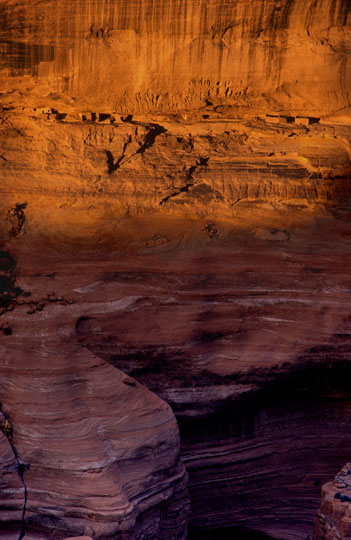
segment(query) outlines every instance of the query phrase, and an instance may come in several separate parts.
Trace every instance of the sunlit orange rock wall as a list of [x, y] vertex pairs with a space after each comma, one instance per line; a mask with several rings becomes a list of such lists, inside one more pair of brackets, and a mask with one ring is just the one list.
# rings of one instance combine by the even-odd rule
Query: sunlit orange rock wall
[[[146, 0], [120, 1], [114, 0], [94, 1], [8, 0], [0, 5], [1, 66], [5, 77], [25, 77], [29, 89], [31, 76], [36, 78], [37, 87], [43, 86], [47, 93], [64, 93], [91, 106], [127, 112], [174, 111], [194, 109], [210, 105], [246, 106], [281, 110], [293, 114], [300, 112], [318, 115], [337, 110], [350, 105], [351, 54], [351, 18], [348, 0], [216, 0]], [[16, 78], [9, 81], [10, 86], [20, 87]]]

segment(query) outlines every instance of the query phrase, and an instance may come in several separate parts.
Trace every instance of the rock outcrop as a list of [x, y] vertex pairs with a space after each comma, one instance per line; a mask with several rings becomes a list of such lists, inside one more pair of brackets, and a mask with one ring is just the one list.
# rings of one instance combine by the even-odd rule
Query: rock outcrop
[[[178, 460], [179, 448], [175, 421], [167, 407], [143, 387], [147, 387], [171, 404], [181, 428], [182, 458], [188, 472], [192, 508], [190, 533], [195, 538], [209, 530], [236, 526], [265, 532], [277, 538], [304, 540], [311, 533], [320, 498], [320, 487], [347, 461], [350, 449], [350, 341], [348, 221], [322, 220], [312, 229], [259, 230], [250, 234], [219, 222], [206, 229], [200, 221], [188, 237], [183, 219], [164, 223], [161, 235], [156, 232], [161, 222], [131, 218], [125, 222], [124, 234], [134, 227], [132, 238], [113, 251], [103, 245], [73, 251], [72, 245], [35, 238], [28, 233], [7, 243], [18, 263], [12, 271], [14, 292], [1, 318], [2, 372], [1, 394], [4, 413], [13, 424], [13, 442], [21, 464], [31, 466], [23, 472], [28, 494], [25, 518], [28, 533], [46, 538], [53, 519], [61, 534], [93, 534], [89, 528], [100, 513], [114, 524], [115, 506], [106, 514], [106, 496], [114, 502], [124, 481], [134, 491], [153, 478], [156, 486], [165, 486], [158, 498], [150, 494], [143, 502], [153, 510], [143, 512], [146, 522], [156, 523], [157, 507], [169, 517], [171, 531], [184, 527], [187, 500]], [[89, 479], [92, 459], [99, 462], [101, 483]], [[74, 529], [71, 521], [77, 519], [72, 501], [73, 493], [81, 500], [80, 520]], [[17, 475], [16, 508], [21, 508], [23, 490]], [[111, 472], [111, 451], [122, 472]], [[145, 428], [155, 442], [144, 444]], [[84, 478], [77, 487], [73, 479], [78, 473]], [[102, 507], [97, 497], [100, 488], [104, 494]], [[54, 467], [55, 479], [45, 474]], [[334, 232], [328, 241], [331, 225]]]
[[[2, 455], [1, 472], [2, 499], [0, 537], [18, 538], [22, 528], [25, 538], [64, 538], [70, 535], [90, 535], [95, 538], [184, 539], [186, 534], [187, 511], [186, 474], [179, 460], [179, 438], [177, 424], [169, 407], [144, 387], [80, 346], [74, 339], [74, 322], [81, 308], [47, 291], [45, 284], [41, 282], [38, 289], [11, 302], [6, 309], [7, 332], [0, 337], [1, 377], [0, 387], [1, 403], [9, 428], [0, 434]], [[27, 279], [23, 271], [22, 283]], [[47, 299], [39, 301], [38, 295]]]
[[322, 487], [322, 499], [321, 506], [319, 510], [315, 526], [315, 540], [346, 540], [351, 537], [351, 514], [350, 510], [351, 496], [351, 464], [348, 462], [336, 476], [333, 482], [329, 482]]
[[[0, 472], [0, 490], [1, 494], [0, 509], [0, 538], [8, 538], [18, 539], [21, 528], [18, 524], [20, 524], [22, 520], [24, 504], [25, 504], [25, 489], [21, 478], [18, 472], [18, 460], [15, 454], [11, 443], [3, 432], [0, 432], [0, 457], [1, 461]], [[2, 425], [6, 421], [3, 416]]]
[[139, 213], [225, 219], [249, 227], [268, 218], [272, 227], [293, 215], [300, 224], [326, 205], [345, 204], [350, 195], [350, 49], [350, 14], [347, 0], [310, 0], [211, 2], [207, 0], [166, 1], [156, 6], [151, 0], [93, 2], [89, 0], [74, 2], [32, 1], [31, 6], [21, 0], [2, 1], [0, 82], [2, 94], [0, 165], [2, 178], [1, 235], [19, 236], [26, 228], [45, 230], [45, 234], [67, 235], [67, 219], [80, 238], [90, 227], [89, 236], [102, 228], [114, 235], [116, 216]]

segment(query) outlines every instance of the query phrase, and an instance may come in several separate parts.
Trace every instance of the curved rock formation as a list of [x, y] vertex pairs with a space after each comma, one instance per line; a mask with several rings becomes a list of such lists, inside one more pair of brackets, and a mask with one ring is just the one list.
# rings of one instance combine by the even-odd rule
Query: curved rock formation
[[207, 530], [238, 526], [265, 532], [279, 539], [304, 539], [311, 533], [320, 498], [320, 487], [347, 460], [350, 450], [350, 402], [349, 373], [350, 335], [348, 247], [341, 253], [342, 237], [350, 227], [345, 222], [335, 250], [336, 235], [328, 242], [322, 230], [307, 233], [297, 232], [274, 239], [274, 234], [239, 237], [238, 231], [226, 232], [217, 223], [218, 233], [214, 238], [206, 240], [207, 231], [202, 231], [202, 243], [176, 255], [168, 244], [144, 249], [149, 255], [118, 258], [118, 271], [102, 271], [79, 289], [80, 295], [91, 302], [97, 293], [111, 297], [134, 293], [136, 299], [120, 313], [99, 314], [93, 311], [77, 322], [76, 329], [82, 344], [147, 385], [171, 404], [180, 424], [183, 460], [188, 470], [192, 510], [190, 521], [194, 538], [200, 537]]
[[[0, 490], [1, 494], [0, 511], [0, 538], [14, 539], [18, 540], [20, 529], [18, 525], [22, 520], [23, 510], [25, 502], [25, 489], [18, 473], [18, 461], [11, 444], [3, 432], [0, 432], [0, 454], [1, 458], [0, 479]], [[6, 421], [3, 416], [2, 423]]]
[[[17, 537], [22, 526], [27, 538], [63, 538], [70, 534], [91, 535], [95, 538], [167, 538], [185, 539], [187, 503], [185, 471], [179, 460], [179, 437], [176, 422], [169, 407], [144, 387], [84, 349], [74, 341], [74, 321], [84, 308], [72, 305], [48, 292], [44, 283], [40, 282], [39, 287], [28, 296], [20, 296], [7, 306], [6, 317], [8, 331], [1, 336], [1, 376], [0, 388], [2, 409], [11, 425], [11, 434], [0, 436], [4, 457], [1, 467], [2, 495], [10, 494], [1, 508], [2, 534], [8, 535], [17, 524]], [[24, 499], [21, 477], [27, 494]], [[20, 281], [24, 284], [27, 279], [23, 273]]]

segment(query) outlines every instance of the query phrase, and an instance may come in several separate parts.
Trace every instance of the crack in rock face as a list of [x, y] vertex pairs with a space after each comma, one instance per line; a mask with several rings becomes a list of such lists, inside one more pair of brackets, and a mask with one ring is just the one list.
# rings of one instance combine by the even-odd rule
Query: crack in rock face
[[20, 477], [23, 484], [24, 490], [24, 502], [21, 523], [21, 530], [19, 535], [18, 540], [23, 540], [21, 539], [25, 537], [26, 531], [26, 524], [25, 520], [28, 495], [27, 488], [24, 476], [25, 471], [30, 469], [30, 465], [28, 464], [24, 464], [19, 462], [17, 457], [16, 457], [18, 465], [18, 473]]
[[[6, 454], [9, 452], [4, 452], [3, 447], [2, 450], [3, 464], [1, 474], [11, 474], [10, 470], [13, 474], [16, 471], [21, 483], [23, 486], [23, 507], [18, 526], [19, 532], [18, 540], [22, 540], [25, 536], [25, 519], [27, 500], [27, 489], [24, 477], [25, 471], [29, 469], [29, 465], [26, 465], [20, 462], [13, 440], [13, 426], [0, 409], [0, 415], [3, 419], [0, 425], [0, 430], [3, 435], [0, 447], [6, 446], [5, 439], [6, 438], [8, 446], [10, 450], [12, 465], [7, 464]], [[5, 483], [5, 489], [9, 487]], [[7, 525], [5, 522], [5, 529]], [[13, 487], [11, 486], [13, 491], [14, 491]]]

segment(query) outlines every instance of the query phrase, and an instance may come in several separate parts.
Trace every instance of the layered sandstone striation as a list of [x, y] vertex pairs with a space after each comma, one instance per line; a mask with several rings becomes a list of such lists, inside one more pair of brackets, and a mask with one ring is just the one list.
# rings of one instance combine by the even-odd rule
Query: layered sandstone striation
[[217, 235], [210, 238], [198, 223], [198, 239], [194, 230], [187, 249], [184, 237], [181, 250], [173, 251], [171, 231], [167, 231], [168, 242], [158, 246], [147, 244], [153, 236], [144, 223], [144, 254], [120, 257], [115, 270], [103, 270], [78, 290], [86, 299], [134, 292], [136, 299], [121, 315], [92, 313], [85, 319], [77, 322], [76, 331], [82, 344], [149, 387], [170, 403], [180, 423], [183, 459], [189, 474], [189, 486], [192, 505], [191, 530], [197, 539], [208, 529], [226, 528], [234, 525], [266, 532], [276, 538], [304, 540], [311, 533], [319, 504], [321, 487], [346, 460], [350, 451], [350, 409], [349, 368], [350, 341], [348, 223], [340, 222], [331, 239], [326, 239], [332, 220], [319, 223], [313, 231], [262, 229], [249, 235], [216, 222]]
[[252, 229], [259, 224], [273, 227], [288, 223], [299, 225], [310, 223], [322, 212], [347, 207], [350, 195], [350, 129], [344, 124], [315, 123], [308, 127], [294, 123], [272, 125], [261, 119], [253, 121], [206, 120], [193, 124], [149, 121], [140, 117], [123, 121], [119, 118], [112, 124], [81, 120], [79, 116], [61, 120], [48, 118], [46, 113], [34, 111], [24, 114], [18, 109], [4, 111], [1, 129], [0, 159], [2, 190], [0, 227], [3, 237], [16, 236], [31, 230], [53, 236], [88, 237], [98, 236], [112, 239], [126, 215], [148, 214], [163, 220], [169, 216], [210, 220], [217, 219], [230, 221], [240, 228]]
[[[350, 459], [350, 314], [351, 48], [351, 14], [348, 0], [164, 0], [102, 1], [4, 0], [1, 4], [0, 53], [0, 374], [0, 537], [33, 540], [76, 538], [147, 540], [184, 540], [189, 520], [189, 539], [270, 535], [281, 540], [304, 540], [312, 534], [322, 486]], [[347, 539], [347, 487], [326, 483], [315, 529], [317, 538]]]
[[[116, 501], [119, 486], [127, 485], [148, 495], [144, 501], [150, 512], [141, 507], [142, 536], [156, 521], [160, 506], [164, 525], [169, 514], [169, 530], [184, 531], [187, 503], [182, 470], [178, 464], [179, 446], [174, 420], [168, 408], [143, 387], [147, 387], [171, 404], [180, 424], [182, 460], [188, 472], [192, 507], [190, 534], [200, 537], [208, 530], [239, 526], [268, 533], [277, 538], [304, 540], [311, 531], [320, 500], [320, 487], [347, 461], [350, 450], [350, 341], [348, 220], [321, 219], [315, 228], [275, 230], [261, 228], [249, 233], [217, 221], [213, 225], [217, 233], [210, 235], [203, 222], [194, 220], [185, 227], [183, 219], [161, 221], [129, 218], [124, 225], [125, 239], [119, 230], [120, 248], [67, 243], [27, 233], [7, 243], [17, 261], [16, 285], [25, 293], [10, 301], [1, 317], [3, 357], [2, 403], [5, 413], [14, 425], [12, 440], [22, 464], [31, 466], [23, 473], [28, 492], [25, 520], [27, 534], [47, 538], [57, 526], [57, 535], [92, 533], [101, 513], [110, 525], [115, 522], [114, 506], [107, 513], [106, 500]], [[101, 483], [89, 480], [92, 459], [99, 462]], [[159, 496], [143, 490], [152, 477]], [[150, 538], [163, 536], [151, 527]], [[139, 536], [129, 521], [132, 539]], [[111, 470], [114, 457], [119, 468]], [[79, 473], [79, 486], [73, 481]]]
[[[30, 539], [61, 539], [71, 535], [91, 535], [95, 538], [164, 538], [185, 539], [188, 502], [184, 467], [179, 460], [179, 439], [177, 423], [169, 407], [144, 387], [80, 346], [74, 338], [75, 321], [86, 309], [74, 305], [72, 300], [52, 294], [52, 277], [33, 287], [9, 302], [4, 299], [6, 324], [3, 316], [1, 328], [1, 408], [11, 428], [1, 433], [1, 482], [2, 492], [0, 537], [17, 539], [21, 531]], [[100, 307], [104, 310], [124, 306], [128, 299]], [[21, 277], [22, 287], [27, 285], [32, 277]]]
[[2, 3], [1, 52], [0, 76], [2, 96], [0, 164], [2, 179], [2, 229], [14, 231], [13, 224], [6, 229], [4, 219], [11, 208], [26, 203], [26, 225], [65, 235], [65, 225], [68, 219], [79, 229], [115, 228], [116, 215], [143, 213], [197, 217], [214, 216], [248, 226], [273, 216], [269, 223], [284, 221], [292, 205], [298, 205], [300, 223], [327, 204], [347, 203], [349, 196], [350, 162], [350, 15], [347, 1], [299, 1], [270, 2], [262, 0], [231, 2], [202, 0], [154, 3], [150, 1], [120, 2], [72, 2], [32, 1], [29, 9], [27, 3], [11, 0]]

